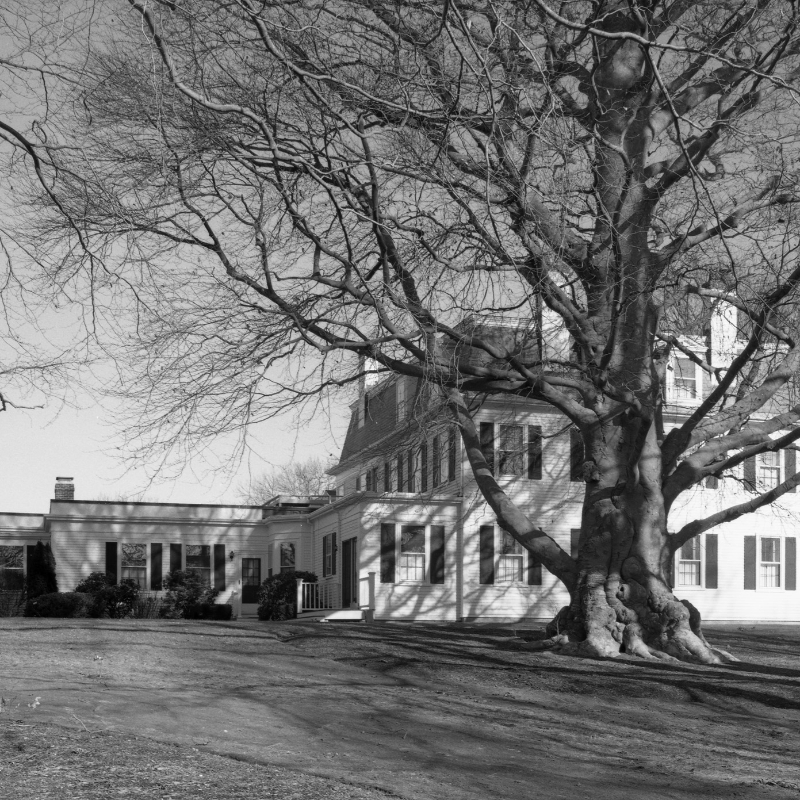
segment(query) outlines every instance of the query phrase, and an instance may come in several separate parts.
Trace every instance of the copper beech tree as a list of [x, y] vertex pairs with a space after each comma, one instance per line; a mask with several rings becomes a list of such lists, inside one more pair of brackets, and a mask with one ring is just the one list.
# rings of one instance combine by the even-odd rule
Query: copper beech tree
[[[540, 0], [108, 0], [105, 33], [74, 69], [68, 102], [30, 135], [47, 176], [48, 192], [32, 193], [26, 224], [40, 260], [74, 297], [90, 297], [94, 323], [117, 335], [131, 367], [122, 371], [125, 389], [155, 447], [239, 426], [352, 381], [357, 355], [381, 371], [420, 378], [436, 389], [458, 426], [477, 485], [501, 525], [563, 582], [572, 597], [552, 644], [566, 652], [606, 656], [620, 653], [712, 663], [727, 657], [704, 640], [697, 611], [672, 593], [671, 556], [689, 538], [777, 499], [800, 482], [794, 474], [773, 490], [673, 531], [669, 513], [685, 491], [761, 452], [790, 447], [800, 436], [800, 410], [793, 383], [800, 359], [796, 201], [800, 6], [783, 0], [553, 2]], [[581, 432], [586, 456], [581, 536], [577, 559], [563, 550], [532, 512], [502, 490], [483, 455], [474, 420], [475, 402], [489, 396], [529, 398], [550, 405]], [[663, 423], [668, 366], [677, 351], [709, 375], [709, 393], [672, 427]], [[740, 333], [729, 359], [716, 360], [686, 342], [733, 308]], [[489, 321], [514, 318], [515, 337], [492, 336]], [[468, 347], [483, 358], [457, 358]]]

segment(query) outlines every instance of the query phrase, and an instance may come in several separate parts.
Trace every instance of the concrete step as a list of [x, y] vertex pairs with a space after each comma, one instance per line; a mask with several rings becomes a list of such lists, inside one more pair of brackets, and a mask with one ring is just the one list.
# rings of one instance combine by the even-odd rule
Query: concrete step
[[368, 620], [371, 616], [371, 612], [364, 609], [325, 609], [323, 610], [307, 611], [303, 612], [298, 616], [297, 620], [310, 619], [317, 619], [323, 621], [355, 621]]

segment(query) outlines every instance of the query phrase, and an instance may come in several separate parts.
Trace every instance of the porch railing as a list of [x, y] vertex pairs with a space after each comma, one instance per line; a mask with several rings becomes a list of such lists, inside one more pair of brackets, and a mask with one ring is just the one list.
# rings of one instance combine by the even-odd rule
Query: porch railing
[[[332, 582], [309, 583], [298, 577], [297, 582], [297, 612], [298, 616], [304, 612], [309, 611], [329, 610], [342, 608], [341, 584]], [[373, 610], [375, 602], [375, 572], [370, 572], [367, 577], [360, 579], [362, 590], [360, 594], [366, 589], [367, 603], [361, 602], [359, 607]]]

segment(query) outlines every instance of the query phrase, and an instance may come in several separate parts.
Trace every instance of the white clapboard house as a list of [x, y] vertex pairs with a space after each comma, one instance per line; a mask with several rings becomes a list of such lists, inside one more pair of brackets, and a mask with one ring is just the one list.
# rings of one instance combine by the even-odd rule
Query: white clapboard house
[[[278, 497], [263, 507], [76, 501], [71, 479], [60, 478], [46, 515], [0, 513], [0, 579], [8, 586], [20, 581], [26, 567], [26, 547], [49, 540], [55, 555], [60, 588], [69, 591], [88, 573], [102, 569], [118, 578], [133, 578], [149, 591], [161, 590], [164, 573], [177, 568], [197, 570], [220, 590], [219, 602], [232, 602], [236, 614], [255, 615], [257, 586], [270, 574], [298, 569], [317, 573], [318, 585], [298, 585], [298, 608], [307, 617], [409, 620], [549, 620], [569, 598], [558, 582], [500, 529], [476, 489], [455, 430], [435, 408], [435, 398], [412, 379], [394, 376], [360, 388], [338, 465], [330, 471], [336, 489], [320, 497]], [[695, 538], [677, 554], [673, 570], [676, 593], [690, 600], [708, 621], [800, 621], [800, 598], [796, 589], [797, 527], [800, 522], [800, 494], [788, 493], [774, 504]], [[500, 482], [566, 550], [575, 549], [583, 494], [581, 443], [563, 416], [536, 402], [504, 398], [485, 402], [476, 416], [486, 453], [492, 457]], [[671, 528], [746, 498], [753, 487], [762, 492], [796, 471], [794, 449], [748, 460], [736, 473], [692, 490], [671, 514]], [[675, 424], [695, 407], [709, 389], [708, 376], [689, 359], [677, 355], [670, 366], [665, 423]], [[712, 321], [712, 347], [735, 349], [735, 331], [722, 314]], [[695, 343], [705, 353], [707, 341]]]

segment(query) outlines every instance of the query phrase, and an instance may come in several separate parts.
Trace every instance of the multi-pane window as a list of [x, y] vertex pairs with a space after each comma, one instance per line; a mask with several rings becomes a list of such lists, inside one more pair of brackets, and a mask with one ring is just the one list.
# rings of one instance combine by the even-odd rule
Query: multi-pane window
[[211, 549], [210, 545], [186, 545], [186, 570], [200, 575], [205, 584], [211, 585]]
[[781, 555], [780, 538], [766, 537], [761, 537], [761, 554], [760, 571], [761, 585], [766, 588], [777, 588], [781, 586]]
[[17, 546], [0, 546], [0, 591], [7, 590], [19, 590], [23, 588], [24, 584], [23, 551], [23, 545]]
[[780, 451], [768, 451], [757, 455], [757, 485], [759, 490], [768, 490], [776, 487], [781, 483]]
[[322, 543], [323, 547], [323, 577], [327, 577], [336, 573], [336, 534], [332, 533], [323, 537]]
[[698, 396], [697, 387], [696, 364], [690, 359], [685, 357], [677, 356], [674, 361], [674, 390], [676, 399], [693, 399]]
[[421, 581], [425, 580], [425, 564], [426, 550], [425, 525], [402, 525], [401, 529], [400, 544], [400, 580]]
[[498, 570], [495, 583], [521, 583], [523, 579], [523, 564], [524, 550], [521, 544], [505, 531], [501, 531], [501, 539], [499, 553]]
[[248, 604], [258, 603], [258, 593], [261, 582], [261, 558], [242, 558], [242, 602]]
[[295, 547], [294, 543], [289, 543], [285, 542], [280, 544], [280, 572], [295, 572]]
[[499, 438], [497, 456], [498, 470], [500, 475], [517, 476], [523, 476], [523, 427], [519, 425], [510, 425], [500, 424], [499, 429]]
[[[139, 585], [141, 589], [146, 589], [147, 584], [146, 577], [146, 567], [147, 563], [146, 556], [146, 544], [127, 544], [123, 543], [121, 546], [121, 579], [129, 579], [134, 581]], [[187, 557], [187, 567], [188, 565], [188, 555]]]
[[678, 573], [678, 583], [682, 586], [701, 586], [701, 558], [700, 541], [699, 537], [695, 537], [681, 546]]

